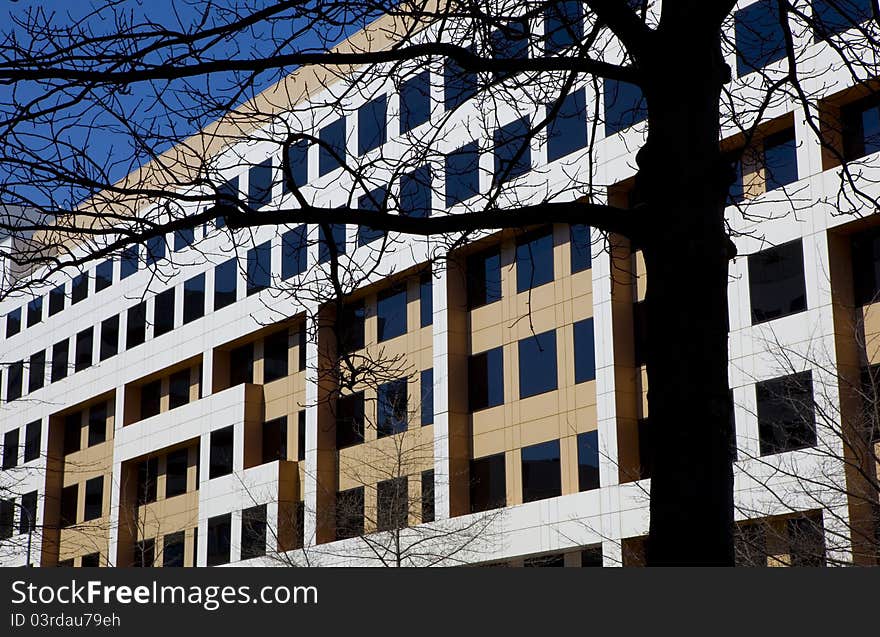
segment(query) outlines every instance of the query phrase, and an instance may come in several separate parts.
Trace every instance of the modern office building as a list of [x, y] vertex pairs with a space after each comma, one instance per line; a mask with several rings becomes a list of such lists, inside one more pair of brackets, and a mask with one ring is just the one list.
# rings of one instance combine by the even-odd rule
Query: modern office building
[[[353, 202], [413, 215], [444, 215], [480, 208], [497, 189], [499, 204], [577, 198], [592, 190], [624, 208], [634, 202], [635, 152], [644, 138], [645, 112], [637, 88], [613, 82], [577, 81], [559, 103], [556, 122], [521, 148], [514, 141], [551, 107], [527, 87], [481, 89], [450, 63], [434, 62], [353, 76], [305, 66], [243, 107], [238, 122], [220, 121], [184, 143], [205, 150], [220, 194], [217, 221], [152, 239], [0, 301], [0, 433], [3, 446], [0, 491], [0, 561], [3, 565], [90, 566], [477, 564], [593, 566], [639, 565], [645, 557], [652, 451], [643, 350], [645, 265], [636, 246], [584, 226], [552, 225], [439, 240], [342, 225], [281, 225], [231, 232], [220, 213], [233, 197], [257, 210], [296, 206], [296, 195], [281, 176], [282, 157], [303, 197], [329, 209]], [[743, 159], [728, 215], [740, 256], [730, 264], [729, 374], [735, 407], [738, 559], [742, 564], [876, 564], [878, 557], [877, 427], [869, 397], [874, 365], [879, 364], [880, 224], [853, 189], [880, 195], [880, 99], [836, 61], [829, 39], [848, 36], [830, 17], [823, 32], [799, 32], [795, 45], [819, 72], [805, 78], [813, 121], [793, 99], [772, 100]], [[787, 60], [754, 44], [776, 39], [770, 1], [741, 4], [730, 31], [741, 53], [728, 52], [735, 91], [746, 102]], [[561, 51], [577, 31], [579, 3], [564, 3], [568, 28], [559, 30], [557, 14], [532, 20], [533, 46]], [[396, 20], [384, 16], [340, 48], [387, 47], [394, 39]], [[721, 144], [731, 152], [743, 146], [745, 136], [730, 123]], [[841, 183], [843, 165], [856, 166], [853, 183]], [[368, 177], [357, 179], [339, 163], [341, 158]], [[207, 205], [193, 203], [183, 213], [202, 212]], [[159, 179], [143, 170], [130, 179]], [[140, 214], [158, 214], [155, 201]], [[436, 37], [430, 25], [418, 37]]]

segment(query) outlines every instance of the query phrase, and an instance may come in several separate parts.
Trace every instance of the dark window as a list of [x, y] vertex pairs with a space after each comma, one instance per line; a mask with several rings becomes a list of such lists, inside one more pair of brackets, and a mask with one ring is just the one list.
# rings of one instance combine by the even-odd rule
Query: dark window
[[800, 240], [791, 242], [748, 256], [750, 297], [751, 295], [752, 323], [755, 324], [807, 310], [802, 244]]
[[519, 397], [522, 399], [557, 389], [557, 357], [556, 336], [555, 329], [546, 332], [528, 337], [518, 342], [519, 364]]
[[401, 176], [400, 185], [400, 197], [399, 202], [401, 214], [414, 217], [422, 218], [429, 217], [432, 211], [432, 172], [429, 165], [425, 165]]
[[307, 357], [307, 335], [305, 326], [303, 324], [297, 336], [298, 346], [298, 371], [303, 371], [306, 369]]
[[74, 559], [72, 558], [62, 560], [57, 561], [57, 567], [62, 568], [70, 568], [74, 567]]
[[359, 487], [339, 492], [336, 498], [336, 539], [338, 540], [361, 536], [364, 532], [364, 487]]
[[30, 356], [29, 365], [28, 392], [33, 392], [43, 387], [45, 379], [46, 350], [42, 350]]
[[63, 488], [61, 497], [60, 516], [60, 525], [62, 528], [76, 524], [77, 520], [78, 496], [79, 485], [75, 484]]
[[78, 372], [87, 368], [92, 365], [93, 343], [93, 328], [91, 327], [78, 333], [76, 337], [75, 354], [75, 371]]
[[804, 515], [787, 520], [787, 528], [789, 547], [791, 558], [791, 567], [826, 567], [824, 529], [820, 512], [818, 518], [808, 515]]
[[158, 467], [158, 458], [151, 458], [139, 463], [137, 469], [137, 501], [138, 505], [142, 505], [156, 501], [157, 497]]
[[342, 163], [345, 159], [346, 137], [346, 132], [345, 119], [341, 118], [321, 129], [319, 133], [319, 137], [321, 144], [319, 150], [319, 176], [325, 175], [342, 165]]
[[570, 227], [570, 246], [571, 272], [573, 273], [585, 270], [591, 268], [591, 250], [590, 227], [582, 224], [572, 224]]
[[758, 522], [746, 524], [737, 524], [734, 529], [735, 563], [736, 567], [767, 567], [766, 529], [765, 524]]
[[254, 347], [253, 343], [249, 343], [230, 350], [230, 385], [235, 386], [244, 383], [253, 383], [254, 353]]
[[588, 547], [581, 551], [581, 567], [603, 567], [603, 556], [601, 543], [599, 545]]
[[262, 462], [266, 463], [278, 460], [287, 460], [287, 419], [285, 415], [265, 422], [262, 429]]
[[64, 423], [64, 429], [63, 452], [66, 455], [79, 451], [81, 447], [81, 438], [82, 420], [81, 411], [65, 416]]
[[249, 205], [254, 208], [259, 208], [269, 203], [272, 197], [273, 175], [272, 159], [270, 158], [263, 162], [254, 166], [249, 169], [248, 182], [248, 193]]
[[332, 241], [325, 235], [324, 226], [319, 226], [319, 263], [325, 263], [331, 261], [331, 245], [335, 245], [337, 257], [346, 253], [346, 226], [343, 224], [329, 224], [330, 234]]
[[14, 528], [15, 504], [15, 499], [2, 499], [0, 502], [0, 540], [8, 539], [13, 536]]
[[207, 548], [207, 566], [211, 566], [225, 564], [230, 562], [231, 528], [231, 514], [225, 514], [209, 518], [207, 528], [208, 537]]
[[169, 409], [173, 409], [188, 404], [190, 400], [190, 369], [185, 369], [171, 375], [169, 379]]
[[153, 237], [147, 240], [147, 246], [146, 265], [152, 265], [165, 257], [166, 251], [166, 245], [164, 236], [160, 236], [156, 237]]
[[101, 326], [100, 360], [103, 361], [117, 354], [118, 350], [119, 334], [119, 315], [116, 315], [102, 321]]
[[365, 308], [363, 302], [347, 304], [343, 309], [341, 323], [336, 327], [339, 331], [340, 347], [340, 354], [352, 352], [363, 348], [365, 343]]
[[656, 444], [654, 440], [655, 432], [650, 423], [649, 417], [637, 420], [638, 442], [640, 465], [640, 480], [651, 477], [653, 470], [654, 453]]
[[470, 460], [470, 496], [471, 512], [479, 512], [506, 506], [506, 481], [505, 458], [504, 453]]
[[408, 482], [406, 475], [378, 482], [377, 487], [377, 531], [384, 531], [400, 529], [408, 526], [409, 505]]
[[210, 441], [210, 462], [209, 479], [221, 477], [232, 473], [233, 469], [234, 428], [231, 426], [217, 430], [211, 432]]
[[95, 273], [95, 292], [98, 292], [111, 286], [113, 282], [113, 263], [112, 259], [108, 259], [96, 266]]
[[561, 495], [561, 480], [560, 447], [558, 439], [543, 443], [522, 448], [521, 452], [522, 464], [523, 502], [529, 502], [554, 497]]
[[503, 404], [504, 400], [503, 375], [503, 352], [501, 346], [469, 357], [468, 364], [469, 407], [471, 412]]
[[538, 568], [555, 567], [564, 567], [564, 554], [551, 554], [547, 555], [537, 556], [524, 559], [523, 566], [526, 567]]
[[420, 327], [425, 327], [433, 323], [433, 284], [431, 272], [425, 272], [420, 275], [419, 288], [420, 310]]
[[880, 227], [854, 235], [851, 240], [852, 264], [855, 303], [858, 307], [876, 302], [880, 296]]
[[594, 329], [593, 319], [589, 318], [573, 324], [574, 340], [575, 376], [575, 382], [578, 383], [595, 379], [595, 352]]
[[757, 383], [756, 390], [760, 451], [762, 456], [816, 446], [815, 414], [814, 409], [812, 374], [809, 371]]
[[166, 458], [166, 470], [165, 497], [168, 498], [183, 494], [187, 492], [188, 449], [180, 449], [169, 453]]
[[426, 70], [408, 79], [402, 85], [400, 91], [400, 133], [406, 133], [429, 119], [431, 103], [430, 86], [430, 72]]
[[421, 471], [421, 523], [433, 522], [435, 518], [434, 477], [434, 470]]
[[[239, 181], [237, 176], [223, 183], [217, 190], [215, 208], [218, 212], [225, 208], [234, 210], [239, 197]], [[225, 215], [218, 215], [215, 220], [215, 224], [218, 229], [226, 226]]]
[[84, 521], [88, 521], [102, 517], [103, 505], [103, 484], [104, 480], [103, 475], [87, 480], [85, 486], [85, 498]]
[[56, 382], [66, 378], [68, 371], [68, 338], [55, 344], [52, 351], [51, 378], [51, 382]]
[[237, 259], [232, 258], [215, 267], [214, 272], [215, 279], [214, 284], [214, 311], [218, 310], [232, 304], [236, 301], [237, 289]]
[[832, 36], [850, 29], [873, 17], [872, 4], [869, 0], [812, 0], [813, 14], [813, 27], [816, 41], [826, 40]]
[[529, 117], [523, 117], [499, 128], [493, 134], [495, 153], [493, 183], [501, 183], [526, 173], [531, 169], [531, 154], [528, 135], [530, 128]]
[[496, 247], [484, 252], [468, 257], [467, 262], [468, 309], [473, 309], [500, 300], [502, 296], [501, 279], [501, 262], [499, 249]]
[[17, 428], [4, 433], [2, 469], [10, 469], [16, 467], [18, 463], [19, 441], [21, 431]]
[[23, 381], [24, 361], [18, 361], [9, 365], [8, 369], [7, 388], [7, 401], [16, 400], [22, 396]]
[[294, 511], [294, 546], [291, 548], [301, 548], [304, 546], [305, 534], [305, 526], [304, 522], [305, 514], [305, 509], [303, 500], [296, 503]]
[[65, 301], [65, 288], [63, 284], [51, 290], [49, 294], [49, 316], [52, 316], [60, 312], [64, 309]]
[[773, 0], [761, 0], [740, 10], [735, 13], [735, 32], [737, 56], [737, 73], [740, 77], [784, 58], [786, 54], [783, 29], [781, 25], [777, 2]]
[[[446, 58], [444, 65], [444, 103], [447, 111], [453, 111], [476, 94], [478, 86], [478, 77], [476, 73], [466, 72], [453, 58]], [[474, 47], [470, 46], [468, 50], [473, 53]]]
[[187, 324], [204, 316], [205, 306], [205, 274], [200, 274], [185, 281], [183, 291], [183, 324]]
[[553, 248], [553, 240], [552, 229], [547, 229], [536, 235], [529, 236], [518, 241], [516, 255], [517, 281], [517, 292], [522, 292], [553, 281], [554, 277]]
[[133, 245], [123, 249], [120, 259], [120, 280], [124, 279], [136, 273], [139, 266], [139, 246]]
[[247, 286], [246, 291], [248, 296], [256, 293], [269, 287], [271, 280], [271, 243], [267, 241], [247, 251]]
[[[381, 187], [373, 190], [367, 194], [358, 198], [358, 208], [367, 211], [374, 212], [378, 212], [382, 210], [386, 207], [386, 200], [387, 192], [386, 188]], [[360, 225], [358, 228], [358, 245], [363, 246], [383, 238], [386, 234], [384, 230], [374, 228], [367, 225]]]
[[8, 338], [19, 333], [21, 328], [21, 308], [16, 308], [8, 313], [6, 317], [6, 337]]
[[447, 207], [463, 202], [478, 194], [480, 189], [479, 180], [479, 154], [477, 142], [472, 142], [446, 155], [445, 162], [445, 202]]
[[73, 278], [72, 282], [71, 297], [71, 305], [76, 304], [86, 299], [88, 295], [89, 278], [87, 273], [83, 273]]
[[37, 420], [27, 424], [26, 429], [24, 453], [24, 463], [39, 458], [41, 451], [41, 421]]
[[281, 274], [283, 279], [285, 280], [305, 272], [307, 267], [307, 227], [302, 225], [285, 232], [282, 236]]
[[433, 368], [421, 371], [420, 378], [421, 398], [420, 409], [421, 425], [426, 425], [434, 422], [433, 385]]
[[180, 251], [193, 244], [195, 240], [194, 228], [185, 228], [183, 229], [175, 230], [173, 234], [173, 243], [175, 251]]
[[288, 376], [288, 352], [289, 336], [286, 329], [269, 336], [264, 340], [264, 352], [263, 363], [264, 367], [263, 378], [264, 384], [279, 379]]
[[769, 191], [797, 181], [798, 177], [795, 134], [794, 127], [764, 138], [763, 144], [764, 152], [764, 165], [766, 185], [766, 190]]
[[[529, 49], [529, 33], [527, 21], [520, 19], [508, 22], [491, 33], [490, 40], [492, 57], [498, 59], [524, 59], [528, 57]], [[500, 71], [495, 73], [495, 79], [501, 80], [513, 73], [506, 71]]]
[[[301, 187], [308, 183], [308, 154], [309, 144], [307, 140], [303, 139], [299, 139], [290, 144], [287, 154], [289, 176], [293, 181], [294, 186]], [[288, 183], [288, 175], [285, 175], [284, 184], [284, 192], [292, 192], [291, 184]]]
[[36, 490], [23, 495], [21, 499], [21, 507], [19, 529], [19, 534], [26, 534], [36, 529], [37, 503], [38, 494]]
[[82, 556], [81, 561], [81, 567], [85, 568], [89, 567], [94, 568], [100, 566], [100, 553], [93, 553]]
[[339, 397], [336, 404], [336, 448], [340, 449], [361, 443], [364, 438], [364, 395], [362, 391], [354, 394]]
[[107, 403], [99, 403], [90, 407], [88, 418], [88, 446], [90, 447], [105, 442], [106, 438], [107, 420]]
[[130, 349], [139, 345], [145, 342], [146, 334], [147, 306], [146, 300], [128, 309], [127, 314], [126, 345], [126, 349]]
[[154, 336], [157, 337], [174, 330], [175, 298], [175, 288], [171, 288], [155, 296], [154, 304]]
[[297, 460], [305, 460], [306, 456], [306, 414], [305, 410], [298, 411], [298, 439]]
[[377, 304], [377, 323], [378, 341], [381, 342], [405, 334], [407, 330], [407, 293], [405, 288], [396, 288], [379, 294]]
[[844, 161], [853, 161], [870, 154], [880, 151], [880, 95], [873, 94], [866, 98], [841, 108], [841, 116], [844, 157]]
[[27, 326], [30, 327], [38, 323], [42, 320], [43, 298], [41, 297], [37, 297], [28, 302], [27, 308]]
[[267, 508], [265, 504], [242, 510], [241, 523], [241, 547], [240, 558], [243, 560], [266, 555]]
[[358, 109], [358, 153], [362, 155], [384, 144], [387, 139], [387, 128], [386, 124], [387, 114], [387, 95], [381, 95], [366, 103]]
[[407, 382], [404, 378], [379, 385], [377, 395], [377, 437], [383, 437], [407, 431], [408, 422], [407, 399]]
[[155, 566], [155, 539], [151, 538], [136, 542], [132, 567], [149, 568]]
[[583, 38], [583, 11], [581, 1], [563, 0], [548, 5], [545, 9], [544, 16], [544, 46], [546, 53], [553, 54], [567, 47], [580, 42]]
[[594, 431], [577, 434], [579, 491], [583, 491], [595, 489], [600, 487], [598, 431]]
[[161, 380], [156, 380], [140, 386], [140, 418], [145, 419], [159, 414], [161, 401]]
[[636, 85], [609, 79], [604, 80], [605, 135], [610, 136], [646, 119], [647, 115], [647, 107], [641, 89]]
[[[583, 88], [570, 94], [563, 100], [555, 117], [548, 123], [547, 132], [547, 155], [548, 161], [553, 161], [561, 158], [587, 146], [587, 127], [585, 94]], [[547, 105], [548, 113], [555, 105]]]

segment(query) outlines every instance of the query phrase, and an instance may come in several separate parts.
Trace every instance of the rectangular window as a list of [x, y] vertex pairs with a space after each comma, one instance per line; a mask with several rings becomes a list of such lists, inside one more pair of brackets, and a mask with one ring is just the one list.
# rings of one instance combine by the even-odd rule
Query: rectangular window
[[5, 433], [3, 443], [2, 466], [4, 470], [13, 468], [18, 465], [18, 458], [19, 446], [20, 430], [16, 428]]
[[601, 544], [586, 548], [581, 551], [581, 567], [603, 567], [603, 557]]
[[400, 197], [399, 201], [400, 213], [407, 216], [422, 218], [431, 217], [432, 207], [432, 172], [429, 164], [402, 175], [400, 181]]
[[872, 18], [873, 14], [871, 0], [812, 0], [814, 37], [817, 42], [829, 39], [832, 36], [850, 29]]
[[756, 390], [760, 451], [762, 456], [816, 446], [816, 434], [812, 376], [810, 371], [756, 383]]
[[287, 460], [287, 419], [285, 415], [265, 422], [262, 429], [262, 462], [266, 463], [278, 460]]
[[445, 158], [445, 204], [449, 207], [465, 201], [478, 194], [480, 190], [479, 177], [479, 152], [477, 142], [472, 142], [460, 148], [447, 154]]
[[232, 258], [214, 267], [214, 310], [216, 311], [232, 304], [236, 301], [237, 291], [237, 258]]
[[30, 356], [29, 364], [28, 391], [33, 392], [43, 387], [45, 379], [46, 355], [46, 350], [42, 350]]
[[862, 306], [876, 302], [880, 296], [880, 227], [853, 235], [851, 242], [852, 264], [855, 302], [857, 306]]
[[165, 497], [168, 498], [187, 493], [188, 450], [184, 448], [168, 453], [166, 460], [166, 472]]
[[264, 342], [264, 354], [263, 363], [264, 367], [263, 378], [264, 384], [288, 376], [289, 337], [288, 330], [285, 329], [267, 337]]
[[404, 378], [379, 385], [377, 395], [377, 437], [383, 437], [407, 431], [408, 421], [407, 398], [407, 382]]
[[337, 330], [339, 331], [340, 349], [340, 354], [350, 353], [363, 348], [365, 344], [365, 309], [363, 301], [347, 304], [343, 309], [341, 321], [337, 322]]
[[12, 499], [4, 499], [0, 500], [0, 540], [4, 540], [13, 536], [14, 529], [15, 507], [15, 501], [13, 497]]
[[69, 342], [67, 338], [53, 345], [52, 355], [51, 372], [51, 382], [56, 382], [66, 378], [68, 371], [68, 348]]
[[271, 280], [271, 243], [267, 241], [247, 251], [247, 286], [246, 291], [248, 296], [256, 293], [269, 287]]
[[808, 513], [787, 520], [787, 532], [791, 558], [791, 567], [826, 567], [826, 553], [824, 528], [821, 511], [814, 514]]
[[408, 482], [407, 476], [403, 476], [377, 482], [377, 531], [397, 530], [408, 526], [409, 505]]
[[427, 69], [405, 81], [400, 88], [400, 134], [407, 133], [428, 120], [430, 116], [431, 99], [430, 90], [430, 72]]
[[797, 150], [794, 127], [764, 138], [763, 144], [764, 156], [763, 162], [766, 190], [770, 191], [794, 182], [798, 180], [797, 155]]
[[79, 451], [81, 448], [81, 442], [82, 418], [81, 411], [65, 416], [64, 425], [63, 454], [66, 455]]
[[647, 106], [640, 88], [636, 85], [606, 78], [604, 82], [605, 136], [610, 136], [646, 119], [647, 115]]
[[102, 443], [106, 441], [107, 419], [107, 403], [99, 403], [90, 407], [88, 414], [88, 446], [90, 447]]
[[368, 102], [358, 109], [358, 153], [362, 155], [384, 144], [387, 139], [387, 95], [381, 95]]
[[548, 228], [535, 235], [531, 235], [521, 239], [517, 243], [516, 259], [517, 277], [517, 292], [523, 292], [553, 281], [554, 277], [553, 242], [552, 228]]
[[531, 168], [531, 158], [530, 141], [528, 137], [530, 130], [530, 122], [528, 117], [523, 117], [495, 130], [493, 137], [494, 145], [494, 166], [493, 183], [498, 184], [515, 178], [528, 172]]
[[470, 498], [471, 512], [479, 512], [499, 508], [506, 506], [506, 480], [505, 457], [504, 452], [495, 455], [472, 459], [470, 463]]
[[49, 294], [49, 308], [48, 315], [52, 316], [62, 311], [65, 305], [65, 286], [61, 285], [51, 290]]
[[593, 317], [573, 323], [574, 342], [575, 382], [578, 383], [594, 380], [596, 375], [595, 364], [595, 348], [594, 325]]
[[37, 297], [29, 301], [27, 308], [27, 328], [37, 324], [42, 320], [43, 298], [41, 297]]
[[180, 251], [193, 244], [195, 240], [194, 228], [183, 228], [185, 229], [175, 230], [173, 234], [174, 248], [175, 251]]
[[504, 400], [503, 377], [503, 352], [501, 346], [469, 357], [468, 366], [469, 408], [471, 412], [503, 404]]
[[140, 386], [140, 418], [144, 419], [159, 415], [161, 408], [161, 380], [156, 380]]
[[[586, 103], [584, 90], [580, 89], [568, 95], [561, 103], [555, 117], [547, 125], [547, 161], [554, 161], [586, 147], [588, 142], [587, 135]], [[548, 104], [547, 108], [548, 114], [555, 105]]]
[[735, 12], [735, 33], [737, 56], [737, 73], [740, 77], [784, 58], [786, 54], [784, 32], [781, 25], [777, 2], [773, 0], [762, 0]]
[[100, 553], [96, 552], [82, 556], [81, 561], [81, 567], [86, 568], [94, 568], [100, 566]]
[[419, 286], [420, 318], [420, 327], [425, 327], [433, 324], [433, 284], [431, 272], [424, 272], [420, 275]]
[[551, 441], [522, 448], [521, 452], [522, 466], [523, 502], [529, 502], [554, 497], [561, 495], [561, 476], [560, 447], [558, 439]]
[[749, 284], [753, 325], [803, 311], [807, 309], [802, 243], [800, 239], [753, 254], [748, 256]]
[[27, 424], [26, 429], [24, 455], [24, 462], [28, 462], [39, 458], [41, 451], [41, 421], [37, 420]]
[[853, 161], [870, 154], [880, 151], [880, 95], [875, 94], [841, 108], [841, 118], [844, 161]]
[[132, 245], [123, 249], [120, 259], [120, 280], [124, 279], [134, 274], [138, 271], [139, 263], [139, 245]]
[[108, 259], [96, 266], [95, 273], [95, 291], [96, 293], [111, 286], [113, 282], [113, 259]]
[[189, 369], [185, 369], [171, 375], [169, 379], [169, 409], [174, 409], [189, 403], [190, 399], [190, 378], [191, 374]]
[[519, 397], [522, 399], [557, 389], [557, 357], [556, 336], [555, 329], [539, 334], [530, 336], [518, 342], [519, 366]]
[[37, 507], [37, 501], [38, 495], [37, 491], [32, 491], [23, 495], [21, 499], [21, 507], [19, 527], [19, 534], [25, 534], [30, 533], [36, 529]]
[[93, 335], [94, 329], [90, 327], [85, 330], [79, 332], [76, 337], [75, 354], [75, 371], [78, 372], [84, 370], [92, 365], [93, 344]]
[[306, 414], [305, 410], [300, 410], [297, 415], [298, 424], [297, 455], [297, 460], [302, 461], [306, 459]]
[[364, 392], [359, 392], [345, 396], [340, 396], [336, 403], [336, 449], [341, 449], [362, 443], [364, 438]]
[[209, 479], [213, 479], [227, 475], [233, 472], [234, 427], [230, 426], [225, 428], [217, 430], [211, 432], [210, 441], [210, 464]]
[[6, 317], [6, 337], [8, 338], [19, 333], [21, 328], [21, 308], [16, 308], [8, 313]]
[[[367, 194], [358, 198], [358, 208], [366, 211], [375, 212], [380, 212], [386, 207], [387, 189], [382, 187], [373, 190]], [[358, 228], [358, 245], [363, 246], [383, 238], [386, 234], [384, 230], [374, 228], [367, 225], [360, 225]]]
[[435, 518], [434, 478], [434, 469], [421, 472], [421, 523], [433, 522]]
[[[529, 33], [528, 24], [525, 19], [515, 19], [509, 21], [501, 27], [493, 31], [490, 36], [491, 54], [494, 59], [527, 59], [529, 54]], [[506, 71], [499, 71], [495, 73], [495, 80], [501, 80], [513, 73]]]
[[500, 250], [496, 247], [467, 258], [467, 284], [468, 308], [473, 309], [502, 299]]
[[582, 433], [577, 435], [578, 469], [579, 491], [585, 491], [599, 488], [600, 484], [599, 463], [598, 430]]
[[291, 143], [288, 148], [287, 155], [287, 167], [290, 173], [285, 175], [284, 184], [284, 193], [292, 192], [291, 184], [288, 183], [288, 178], [292, 178], [294, 187], [300, 188], [308, 183], [308, 154], [309, 144], [308, 140], [300, 139]]
[[117, 354], [118, 350], [119, 334], [119, 315], [116, 315], [102, 321], [101, 326], [100, 360], [103, 361]]
[[421, 371], [420, 377], [420, 388], [421, 396], [420, 411], [421, 425], [433, 424], [434, 420], [433, 385], [433, 368]]
[[323, 176], [340, 167], [345, 160], [346, 140], [346, 132], [345, 119], [341, 118], [321, 129], [319, 133], [319, 139], [321, 143], [319, 150], [319, 176]]
[[336, 539], [340, 540], [364, 535], [364, 487], [358, 487], [349, 490], [338, 492], [336, 498]]
[[554, 54], [572, 45], [580, 43], [583, 38], [583, 10], [581, 1], [561, 0], [548, 5], [544, 12], [544, 46], [546, 54]]
[[208, 539], [207, 544], [207, 566], [212, 566], [230, 563], [231, 529], [231, 513], [220, 515], [209, 518], [207, 528]]
[[104, 480], [103, 475], [87, 480], [85, 487], [85, 498], [84, 521], [89, 521], [102, 517], [103, 507], [103, 484]]
[[269, 203], [272, 199], [273, 177], [273, 172], [272, 159], [270, 158], [254, 166], [249, 169], [248, 180], [248, 195], [249, 205], [254, 208], [259, 208]]
[[305, 371], [307, 362], [307, 335], [305, 326], [303, 324], [297, 336], [298, 358], [298, 371]]
[[573, 273], [582, 271], [591, 268], [591, 250], [590, 227], [583, 224], [572, 224], [570, 227], [570, 249], [571, 271]]
[[128, 309], [127, 314], [126, 345], [126, 349], [131, 349], [145, 342], [146, 334], [147, 308], [146, 300]]
[[[465, 71], [453, 58], [446, 58], [444, 65], [444, 103], [447, 111], [453, 111], [463, 104], [475, 95], [478, 89], [478, 74]], [[472, 54], [475, 48], [471, 45], [468, 49]]]
[[9, 365], [8, 369], [7, 388], [7, 401], [16, 400], [22, 396], [23, 381], [24, 365], [23, 361], [18, 361]]
[[183, 325], [203, 317], [205, 309], [205, 274], [200, 274], [185, 281], [183, 291]]
[[330, 234], [330, 239], [326, 236], [323, 225], [319, 227], [319, 263], [325, 263], [331, 261], [331, 245], [335, 245], [337, 257], [346, 253], [346, 226], [343, 224], [329, 224]]
[[151, 568], [155, 566], [155, 539], [151, 538], [136, 542], [132, 567]]
[[63, 528], [76, 524], [77, 520], [78, 497], [79, 485], [75, 484], [63, 488], [61, 497], [60, 510], [60, 526]]
[[266, 555], [267, 531], [267, 508], [264, 504], [242, 510], [241, 521], [241, 546], [240, 559], [244, 560]]
[[[216, 202], [214, 208], [220, 211], [224, 209], [236, 208], [239, 198], [239, 182], [238, 175], [221, 184], [216, 193]], [[225, 216], [221, 214], [215, 218], [215, 224], [217, 228], [223, 228], [226, 224]]]
[[283, 233], [281, 242], [282, 248], [282, 261], [281, 265], [282, 269], [282, 279], [286, 280], [294, 276], [300, 275], [306, 271], [308, 247], [307, 238], [307, 228], [304, 224]]
[[74, 305], [86, 299], [88, 295], [89, 278], [87, 273], [83, 273], [73, 278], [71, 292], [71, 304]]
[[156, 237], [153, 237], [147, 240], [147, 244], [146, 265], [152, 265], [165, 257], [166, 253], [166, 245], [164, 236], [160, 236]]
[[244, 383], [254, 383], [253, 369], [254, 370], [254, 343], [248, 343], [230, 350], [230, 385], [235, 386]]
[[378, 341], [381, 342], [405, 334], [407, 330], [407, 295], [406, 288], [396, 288], [379, 294], [377, 304], [377, 321]]
[[156, 501], [157, 497], [158, 469], [158, 458], [150, 458], [139, 463], [137, 469], [137, 501], [138, 505], [142, 505]]

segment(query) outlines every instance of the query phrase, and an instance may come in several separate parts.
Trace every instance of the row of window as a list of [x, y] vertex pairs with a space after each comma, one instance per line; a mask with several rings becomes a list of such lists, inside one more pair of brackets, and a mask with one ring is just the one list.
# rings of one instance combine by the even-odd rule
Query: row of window
[[[433, 522], [435, 517], [434, 482], [434, 470], [427, 470], [420, 473], [421, 496], [417, 498], [410, 495], [409, 488], [409, 478], [405, 476], [396, 477], [378, 482], [376, 486], [377, 498], [376, 521], [376, 530], [380, 532], [408, 527], [411, 514], [418, 514], [422, 523]], [[365, 534], [364, 496], [365, 488], [360, 486], [336, 493], [335, 518], [335, 539], [339, 540], [360, 536]]]
[[22, 428], [11, 429], [4, 434], [2, 452], [2, 470], [13, 469], [18, 466], [21, 452], [21, 462], [26, 463], [38, 459], [41, 451], [41, 438], [42, 428], [40, 419], [27, 424], [24, 428], [24, 445], [20, 444]]
[[61, 494], [60, 527], [64, 528], [84, 522], [88, 522], [103, 517], [104, 513], [104, 476], [98, 476], [85, 481], [83, 490], [84, 492], [83, 515], [82, 519], [78, 519], [80, 484], [74, 484], [63, 488]]
[[21, 495], [20, 502], [16, 503], [16, 498], [0, 499], [0, 540], [5, 540], [16, 534], [15, 517], [18, 512], [19, 524], [17, 530], [18, 534], [26, 534], [32, 532], [36, 529], [37, 504], [38, 496], [37, 490]]

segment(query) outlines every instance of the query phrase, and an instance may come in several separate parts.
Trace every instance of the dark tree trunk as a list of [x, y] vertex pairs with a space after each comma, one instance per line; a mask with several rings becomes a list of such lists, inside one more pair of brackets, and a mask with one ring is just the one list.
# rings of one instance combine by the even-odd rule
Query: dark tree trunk
[[733, 564], [733, 480], [730, 450], [732, 435], [728, 381], [727, 276], [732, 247], [725, 228], [723, 214], [731, 170], [721, 159], [719, 148], [719, 92], [729, 73], [720, 53], [720, 26], [710, 12], [714, 2], [677, 2], [681, 16], [664, 6], [664, 23], [660, 27], [645, 71], [645, 92], [649, 107], [649, 139], [639, 154], [639, 190], [645, 206], [645, 233], [637, 237], [645, 256], [647, 276], [646, 306], [648, 349], [646, 353], [649, 415], [655, 443], [650, 505], [650, 532], [647, 549], [648, 565]]

